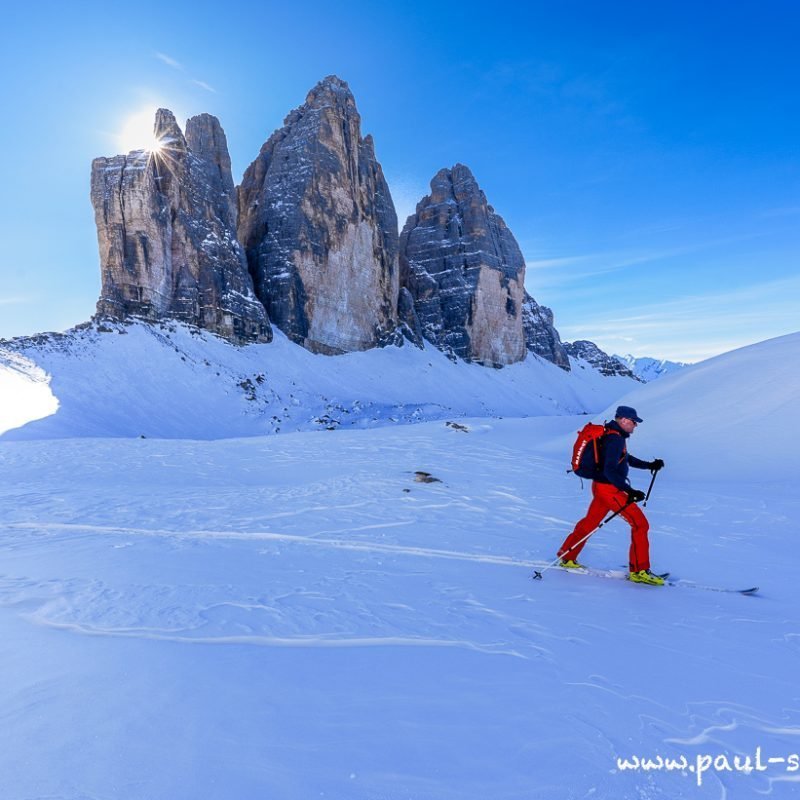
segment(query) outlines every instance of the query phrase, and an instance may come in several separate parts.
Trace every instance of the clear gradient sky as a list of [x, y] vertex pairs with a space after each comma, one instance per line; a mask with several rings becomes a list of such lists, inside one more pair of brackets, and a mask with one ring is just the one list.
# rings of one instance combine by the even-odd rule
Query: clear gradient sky
[[123, 152], [122, 133], [132, 118], [160, 105], [172, 109], [180, 121], [203, 111], [218, 115], [228, 137], [236, 182], [268, 136], [320, 78], [333, 73], [350, 83], [362, 117], [362, 131], [372, 133], [402, 224], [439, 168], [466, 163], [515, 235], [527, 260], [527, 288], [539, 302], [551, 306], [563, 339], [591, 338], [607, 351], [692, 361], [800, 328], [800, 1], [602, 2], [596, 0], [511, 3], [309, 2], [82, 2], [17, 4], [0, 31], [3, 179], [0, 194], [0, 338], [66, 328], [91, 316], [100, 286], [96, 233], [88, 194], [92, 158]]

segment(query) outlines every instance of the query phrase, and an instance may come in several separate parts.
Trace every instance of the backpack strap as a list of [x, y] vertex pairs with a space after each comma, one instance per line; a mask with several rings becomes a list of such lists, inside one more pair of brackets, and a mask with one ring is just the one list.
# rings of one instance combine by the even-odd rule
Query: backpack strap
[[[621, 435], [619, 431], [612, 429], [610, 429], [606, 426], [605, 432], [601, 438], [605, 437], [607, 435], [615, 435], [619, 436]], [[617, 462], [621, 464], [625, 457], [626, 453], [626, 446], [623, 441], [623, 452], [619, 462]], [[596, 463], [600, 464], [599, 463], [599, 457], [597, 451], [597, 447], [595, 444], [595, 455]]]
[[604, 424], [604, 433], [592, 440], [595, 464], [600, 464], [600, 446], [604, 437], [609, 434], [619, 435], [619, 432], [614, 430], [609, 430]]
[[[625, 442], [623, 440], [623, 449], [622, 454], [618, 463], [622, 463], [627, 455], [627, 447]], [[604, 436], [613, 434], [619, 436], [621, 435], [619, 431], [612, 429], [606, 428]]]

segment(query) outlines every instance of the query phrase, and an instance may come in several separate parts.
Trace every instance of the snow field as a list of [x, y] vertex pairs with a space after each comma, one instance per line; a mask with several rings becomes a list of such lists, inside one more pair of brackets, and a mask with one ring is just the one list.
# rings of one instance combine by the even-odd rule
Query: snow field
[[[0, 797], [109, 799], [402, 798], [643, 798], [792, 797], [797, 776], [778, 765], [753, 774], [707, 771], [700, 787], [693, 772], [619, 772], [616, 758], [745, 753], [786, 756], [800, 749], [795, 521], [799, 509], [789, 482], [774, 481], [767, 495], [745, 483], [702, 489], [669, 464], [659, 477], [649, 507], [653, 564], [687, 580], [733, 586], [759, 584], [763, 594], [750, 598], [678, 587], [661, 589], [550, 570], [539, 583], [529, 580], [532, 568], [547, 563], [588, 502], [588, 491], [565, 473], [569, 442], [585, 418], [467, 419], [468, 433], [438, 423], [215, 441], [76, 439], [1, 443], [0, 457], [0, 703], [5, 724], [0, 729]], [[588, 544], [584, 559], [595, 567], [618, 569], [628, 555], [627, 525], [615, 519]], [[662, 454], [642, 445], [636, 432], [629, 449], [643, 458]], [[416, 470], [428, 471], [441, 482], [417, 483]]]
[[[798, 334], [723, 355], [631, 391], [631, 381], [601, 378], [577, 362], [571, 375], [536, 360], [498, 371], [451, 363], [437, 352], [406, 347], [330, 359], [311, 355], [278, 336], [272, 345], [240, 349], [179, 326], [161, 329], [133, 325], [0, 348], [0, 643], [0, 796], [5, 800], [260, 800], [265, 797], [364, 800], [749, 798], [796, 796], [800, 760], [797, 491], [784, 453], [800, 393], [791, 365], [800, 357]], [[550, 569], [535, 583], [529, 575], [547, 564], [588, 503], [588, 489], [565, 473], [573, 435], [588, 417], [551, 415], [608, 408], [597, 419], [609, 418], [619, 401], [636, 407], [645, 420], [628, 444], [635, 456], [666, 459], [649, 505], [653, 567], [671, 571], [681, 585], [659, 589]], [[617, 519], [593, 537], [581, 558], [598, 569], [623, 570], [629, 542], [626, 524]], [[691, 582], [734, 588], [762, 587], [756, 598], [689, 588]], [[646, 488], [650, 475], [631, 471], [634, 486]], [[439, 480], [428, 484], [414, 480], [422, 469]], [[465, 432], [446, 425], [453, 417], [468, 425]], [[641, 757], [650, 769], [623, 769]], [[685, 769], [659, 769], [663, 757]]]
[[208, 440], [343, 427], [370, 428], [390, 424], [452, 419], [465, 416], [524, 416], [595, 412], [629, 389], [634, 381], [624, 378], [606, 378], [580, 361], [570, 373], [531, 355], [521, 363], [499, 370], [449, 360], [431, 345], [423, 351], [409, 344], [332, 357], [311, 354], [276, 331], [272, 344], [235, 347], [215, 336], [176, 323], [164, 326], [108, 323], [98, 328], [77, 329], [64, 336], [0, 343], [0, 390], [7, 375], [21, 380], [16, 367], [21, 359], [37, 370], [38, 384], [27, 392], [37, 391], [50, 404], [43, 412], [27, 403], [19, 390], [5, 392], [0, 403], [0, 435], [5, 440], [82, 437], [140, 437]]

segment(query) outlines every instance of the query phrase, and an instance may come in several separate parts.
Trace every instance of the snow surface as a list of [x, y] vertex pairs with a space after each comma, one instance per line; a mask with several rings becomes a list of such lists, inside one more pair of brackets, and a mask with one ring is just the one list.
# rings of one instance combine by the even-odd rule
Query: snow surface
[[[800, 743], [797, 494], [783, 451], [800, 397], [800, 379], [786, 368], [800, 357], [800, 334], [722, 356], [627, 394], [645, 420], [629, 442], [635, 455], [667, 459], [648, 504], [654, 569], [672, 569], [680, 585], [658, 588], [551, 569], [534, 583], [530, 571], [544, 568], [587, 504], [588, 491], [565, 472], [570, 441], [583, 416], [462, 419], [466, 432], [439, 421], [377, 426], [381, 380], [352, 368], [353, 391], [373, 391], [362, 427], [223, 440], [212, 433], [233, 423], [208, 415], [203, 440], [181, 440], [172, 403], [182, 404], [190, 374], [203, 375], [203, 360], [174, 360], [175, 389], [156, 407], [144, 363], [135, 394], [102, 399], [115, 374], [95, 349], [95, 379], [78, 396], [77, 381], [93, 377], [80, 357], [53, 351], [40, 360], [62, 405], [57, 413], [22, 430], [64, 417], [58, 436], [78, 424], [80, 407], [93, 411], [100, 438], [0, 439], [0, 796], [5, 800], [260, 800], [264, 798], [359, 800], [513, 800], [797, 797]], [[618, 569], [627, 556], [627, 526], [615, 519], [588, 544], [583, 560], [597, 568]], [[150, 424], [171, 438], [112, 438], [126, 416], [113, 408], [123, 398], [138, 425], [147, 421], [132, 401], [164, 416]], [[687, 758], [686, 771], [622, 771], [617, 758]], [[757, 451], [761, 481], [736, 468], [720, 483], [720, 463], [740, 464], [742, 447]], [[197, 397], [202, 413], [248, 403], [231, 390], [229, 397]], [[755, 598], [692, 588], [690, 582], [727, 587], [762, 586]], [[511, 370], [485, 371], [515, 403]], [[134, 335], [97, 334], [86, 342], [122, 341], [139, 353]], [[700, 457], [711, 441], [720, 442], [721, 458]], [[444, 407], [460, 388], [441, 384]], [[418, 483], [415, 472], [426, 471], [439, 481]], [[734, 771], [749, 755], [756, 771]], [[633, 484], [644, 487], [650, 474], [638, 472]], [[234, 387], [241, 363], [227, 373]], [[758, 433], [742, 442], [741, 429]]]

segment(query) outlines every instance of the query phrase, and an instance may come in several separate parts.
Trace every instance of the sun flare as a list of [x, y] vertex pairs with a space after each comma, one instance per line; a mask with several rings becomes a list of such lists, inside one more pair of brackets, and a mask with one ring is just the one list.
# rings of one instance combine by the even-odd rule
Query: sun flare
[[154, 123], [156, 111], [156, 107], [141, 110], [129, 116], [124, 122], [118, 136], [118, 143], [123, 153], [139, 150], [143, 150], [152, 153], [158, 153], [162, 148], [162, 144], [156, 138], [154, 134]]

